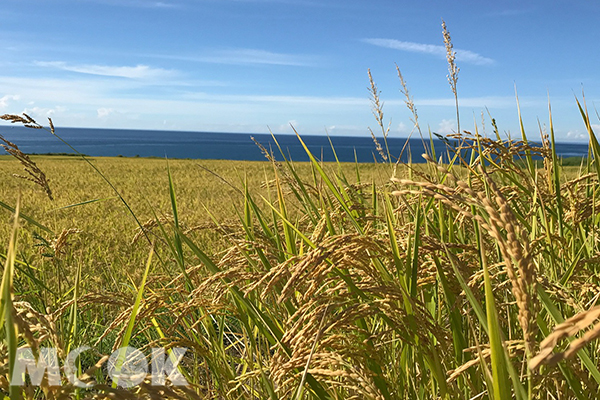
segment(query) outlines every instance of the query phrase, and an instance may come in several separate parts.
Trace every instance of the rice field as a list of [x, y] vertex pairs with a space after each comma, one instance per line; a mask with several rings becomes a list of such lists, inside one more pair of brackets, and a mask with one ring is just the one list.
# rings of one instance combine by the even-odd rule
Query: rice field
[[[492, 138], [462, 131], [451, 136], [463, 144], [443, 154], [424, 154], [425, 164], [396, 164], [386, 145], [387, 134], [378, 89], [371, 78], [373, 109], [381, 134], [372, 134], [382, 162], [373, 165], [323, 164], [307, 151], [312, 162], [302, 164], [290, 162], [281, 157], [260, 163], [60, 157], [29, 157], [5, 141], [12, 158], [0, 158], [3, 274], [0, 290], [0, 319], [3, 323], [0, 365], [0, 392], [9, 398], [246, 399], [592, 399], [600, 391], [599, 307], [600, 217], [600, 148], [585, 106], [576, 101], [590, 139], [591, 157], [569, 168], [556, 156], [551, 113], [547, 131], [538, 132], [540, 146], [528, 141], [533, 135], [522, 131], [520, 140], [503, 140], [495, 124]], [[118, 349], [135, 346], [148, 358], [152, 348], [165, 348], [173, 368], [169, 378], [157, 381], [145, 374], [133, 388], [107, 374], [108, 355], [117, 353], [117, 371], [128, 362]], [[22, 386], [8, 384], [23, 376], [17, 368], [17, 353], [26, 347], [37, 357], [44, 348], [56, 348], [61, 375], [54, 381], [29, 374]], [[450, 38], [444, 26], [451, 87], [458, 105], [457, 74]], [[402, 76], [398, 70], [407, 106], [414, 114], [415, 129], [420, 131], [417, 113]], [[4, 115], [2, 119], [37, 126], [28, 116]], [[81, 346], [91, 346], [69, 365], [67, 353]], [[28, 174], [28, 181], [11, 174]]]
[[[392, 162], [366, 165], [277, 162], [249, 162], [100, 158], [85, 161], [76, 157], [29, 157], [29, 169], [46, 175], [36, 183], [10, 176], [22, 172], [23, 163], [8, 157], [0, 158], [5, 246], [2, 304], [6, 321], [4, 335], [12, 329], [16, 341], [3, 347], [6, 357], [0, 387], [13, 397], [22, 393], [9, 386], [11, 351], [23, 346], [69, 348], [93, 344], [95, 353], [79, 359], [82, 376], [87, 368], [95, 369], [93, 389], [78, 389], [67, 384], [22, 390], [26, 397], [94, 396], [182, 398], [524, 398], [580, 398], [598, 390], [597, 319], [598, 280], [595, 273], [598, 257], [597, 179], [596, 161], [584, 161], [581, 167], [563, 167], [552, 151], [551, 139], [545, 136], [542, 147], [475, 136], [463, 136], [470, 157], [463, 160], [449, 150], [450, 163], [438, 164], [436, 155], [424, 155], [427, 164], [397, 165]], [[171, 347], [184, 344], [188, 351], [179, 365], [189, 385], [157, 387], [146, 383], [131, 389], [115, 388], [95, 362], [118, 348], [131, 344], [146, 350], [159, 344]], [[13, 229], [9, 209], [19, 204], [19, 226]]]
[[[70, 252], [64, 254], [67, 264], [82, 264], [96, 267], [93, 271], [111, 275], [103, 282], [121, 282], [130, 274], [142, 275], [140, 269], [147, 257], [147, 247], [141, 239], [139, 225], [155, 227], [154, 220], [172, 221], [173, 213], [169, 191], [169, 171], [176, 191], [179, 217], [183, 229], [200, 241], [206, 251], [216, 252], [229, 246], [223, 236], [215, 232], [215, 220], [224, 225], [235, 225], [239, 220], [236, 213], [244, 206], [244, 194], [241, 190], [246, 183], [252, 194], [258, 198], [270, 195], [267, 186], [275, 177], [273, 166], [267, 162], [248, 162], [217, 160], [175, 160], [132, 158], [93, 158], [89, 159], [110, 181], [134, 212], [135, 217], [130, 213], [113, 190], [93, 168], [80, 158], [71, 156], [31, 156], [31, 160], [47, 175], [54, 200], [49, 199], [45, 191], [30, 182], [13, 176], [23, 174], [23, 166], [13, 156], [0, 156], [0, 171], [2, 182], [0, 186], [0, 201], [12, 208], [21, 197], [22, 213], [43, 224], [49, 231], [43, 230], [24, 221], [19, 240], [25, 248], [30, 248], [53, 240], [63, 232], [70, 231], [67, 242]], [[361, 164], [358, 171], [371, 181], [386, 182], [389, 168], [383, 165]], [[10, 233], [12, 213], [4, 207], [0, 215], [2, 219], [1, 237], [8, 238]], [[300, 162], [297, 166], [299, 175], [310, 176], [310, 164]], [[346, 164], [341, 167], [348, 173], [356, 174], [354, 165]], [[298, 207], [295, 203], [290, 212], [299, 214]]]

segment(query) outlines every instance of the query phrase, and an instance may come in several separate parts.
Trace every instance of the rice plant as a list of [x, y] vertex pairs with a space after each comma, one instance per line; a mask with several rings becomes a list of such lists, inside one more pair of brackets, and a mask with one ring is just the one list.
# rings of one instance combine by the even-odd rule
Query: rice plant
[[[0, 311], [3, 321], [0, 367], [0, 392], [13, 398], [393, 399], [590, 399], [600, 390], [598, 343], [600, 328], [598, 261], [600, 147], [584, 103], [576, 101], [590, 138], [590, 155], [577, 167], [565, 167], [556, 154], [552, 116], [549, 109], [549, 132], [540, 131], [540, 144], [529, 141], [523, 127], [521, 140], [502, 139], [494, 122], [494, 139], [480, 135], [478, 126], [448, 136], [459, 146], [448, 146], [443, 164], [430, 146], [422, 164], [404, 164], [389, 150], [379, 91], [369, 73], [370, 95], [385, 145], [376, 148], [384, 162], [375, 172], [386, 176], [383, 182], [365, 174], [363, 166], [321, 162], [297, 135], [311, 162], [304, 164], [291, 161], [280, 147], [278, 155], [265, 150], [264, 179], [242, 173], [233, 178], [213, 172], [212, 177], [230, 189], [236, 205], [226, 217], [210, 206], [202, 210], [209, 222], [190, 227], [182, 206], [182, 189], [168, 164], [163, 188], [169, 213], [152, 209], [153, 216], [144, 224], [126, 197], [126, 191], [88, 160], [116, 201], [111, 205], [136, 223], [137, 234], [115, 233], [124, 248], [141, 250], [145, 258], [115, 258], [113, 269], [89, 286], [94, 270], [81, 264], [73, 270], [69, 241], [82, 233], [74, 228], [55, 233], [46, 221], [23, 214], [21, 205], [0, 204], [15, 215], [5, 250]], [[178, 386], [172, 377], [158, 385], [148, 376], [133, 388], [125, 388], [105, 373], [108, 356], [118, 351], [117, 370], [126, 362], [119, 349], [130, 344], [149, 355], [152, 348], [166, 348], [166, 357], [174, 363], [178, 347], [187, 349], [176, 370], [188, 385]], [[61, 365], [60, 385], [52, 385], [49, 376], [36, 385], [31, 373], [24, 387], [12, 385], [18, 349], [30, 348], [39, 361], [42, 347], [56, 348]], [[36, 164], [5, 142], [38, 179], [31, 180], [50, 196], [48, 180]], [[443, 29], [458, 117], [457, 73], [448, 29]], [[38, 232], [38, 246], [19, 250], [29, 242], [17, 245], [18, 232]], [[398, 68], [403, 93], [420, 136], [417, 113], [403, 77]], [[70, 349], [86, 344], [93, 347], [70, 365], [64, 361]], [[208, 228], [222, 240], [222, 246], [211, 246], [197, 232]], [[2, 118], [33, 127], [41, 126], [29, 117], [8, 115]], [[100, 199], [82, 199], [67, 210], [76, 210]], [[84, 386], [73, 385], [75, 376]]]

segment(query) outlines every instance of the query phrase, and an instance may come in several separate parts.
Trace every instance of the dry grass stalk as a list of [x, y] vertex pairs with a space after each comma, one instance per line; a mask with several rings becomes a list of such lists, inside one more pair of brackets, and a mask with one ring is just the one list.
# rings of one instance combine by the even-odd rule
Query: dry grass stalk
[[[555, 166], [551, 157], [543, 157], [544, 173], [546, 179], [545, 182], [546, 186], [549, 191], [552, 186], [553, 169], [558, 167]], [[544, 129], [540, 129], [541, 135], [542, 148], [544, 149], [547, 154], [551, 154], [552, 152], [550, 140], [548, 132]]]
[[449, 71], [448, 80], [455, 98], [456, 109], [457, 123], [457, 133], [460, 133], [460, 123], [458, 103], [457, 86], [458, 74], [460, 70], [456, 63], [456, 53], [453, 48], [453, 46], [450, 35], [444, 20], [442, 20], [443, 38], [446, 50], [446, 54]]
[[164, 225], [168, 223], [173, 223], [173, 215], [168, 215], [166, 216], [161, 216], [158, 220], [154, 219], [150, 219], [135, 230], [138, 230], [131, 241], [132, 245], [138, 242], [139, 239], [143, 237], [152, 232], [153, 229], [161, 225]]
[[65, 254], [67, 245], [67, 238], [71, 235], [77, 234], [83, 232], [79, 229], [72, 228], [66, 229], [61, 232], [53, 241], [51, 246], [54, 251], [55, 256]]
[[281, 167], [281, 165], [276, 159], [274, 153], [272, 149], [267, 149], [259, 142], [253, 137], [250, 137], [250, 138], [260, 150], [263, 155], [264, 155], [266, 159], [275, 164], [279, 167]]
[[49, 185], [49, 181], [45, 174], [29, 156], [21, 151], [16, 144], [9, 141], [0, 134], [0, 140], [4, 144], [0, 144], [8, 153], [19, 161], [23, 166], [27, 176], [17, 175], [19, 174], [13, 174], [15, 177], [33, 182], [34, 183], [42, 188], [50, 199], [53, 200], [53, 196], [52, 191]]
[[375, 145], [376, 150], [382, 158], [385, 161], [389, 160], [388, 159], [387, 155], [384, 150], [371, 128], [368, 128], [372, 138]]
[[371, 96], [372, 108], [372, 112], [385, 137], [386, 137], [389, 132], [389, 125], [387, 129], [384, 127], [383, 118], [384, 118], [383, 107], [384, 103], [380, 99], [380, 92], [378, 88], [373, 79], [370, 69], [368, 69], [369, 82], [370, 82], [369, 92]]
[[[383, 103], [380, 98], [380, 92], [378, 88], [373, 79], [370, 69], [368, 69], [368, 73], [370, 85], [368, 89], [371, 97], [372, 108], [372, 112], [382, 132], [383, 137], [384, 141], [387, 141], [387, 137], [389, 133], [391, 120], [386, 129], [383, 121], [384, 117], [383, 108]], [[384, 161], [388, 161], [389, 156], [383, 148], [376, 137], [373, 131], [369, 127], [369, 131], [372, 137], [376, 147], [376, 149]]]
[[421, 133], [421, 129], [419, 124], [417, 110], [407, 85], [401, 72], [397, 64], [396, 68], [399, 79], [400, 79], [401, 87], [400, 91], [405, 97], [405, 103], [410, 112], [412, 116], [411, 120], [413, 123], [415, 128]]
[[[595, 306], [589, 310], [579, 313], [556, 326], [551, 334], [547, 336], [545, 340], [540, 343], [540, 349], [537, 355], [530, 360], [529, 367], [534, 370], [543, 365], [554, 365], [563, 360], [572, 358], [584, 347], [592, 341], [600, 337], [600, 324], [593, 325], [596, 320], [600, 317], [600, 306]], [[582, 330], [591, 326], [591, 328], [581, 337], [572, 341], [564, 352], [553, 353], [553, 350], [559, 341], [573, 336]]]
[[20, 123], [29, 128], [36, 129], [42, 129], [43, 127], [39, 124], [31, 117], [27, 113], [22, 113], [22, 116], [11, 114], [5, 114], [0, 116], [0, 119], [8, 121], [12, 123]]
[[446, 54], [449, 70], [448, 81], [455, 96], [457, 93], [456, 84], [457, 86], [458, 75], [460, 68], [456, 64], [456, 53], [453, 49], [453, 45], [451, 39], [451, 37], [444, 20], [442, 20], [443, 38], [446, 50]]
[[[471, 359], [455, 369], [447, 371], [448, 376], [447, 381], [449, 383], [453, 382], [470, 368], [479, 364], [483, 361], [489, 362], [491, 351], [490, 347], [480, 346], [477, 346], [469, 348], [463, 350], [464, 353], [477, 353], [480, 357]], [[522, 341], [506, 341], [504, 344], [508, 352], [512, 355], [515, 353], [523, 352], [524, 349]]]

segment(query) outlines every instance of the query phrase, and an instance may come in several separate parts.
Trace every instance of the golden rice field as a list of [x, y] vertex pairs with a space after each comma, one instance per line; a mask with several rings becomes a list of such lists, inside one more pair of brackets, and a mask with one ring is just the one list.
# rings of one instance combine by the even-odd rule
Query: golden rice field
[[[0, 386], [8, 395], [35, 398], [126, 396], [137, 398], [377, 398], [580, 398], [598, 390], [600, 380], [595, 303], [600, 288], [595, 269], [598, 261], [598, 173], [595, 162], [585, 161], [581, 167], [562, 167], [545, 140], [543, 147], [476, 137], [463, 137], [472, 150], [469, 160], [457, 158], [444, 165], [427, 155], [427, 165], [286, 163], [106, 158], [88, 159], [97, 169], [78, 157], [34, 156], [28, 162], [45, 175], [45, 187], [13, 176], [22, 173], [23, 164], [7, 156], [0, 159], [5, 265], [3, 283], [13, 278], [12, 290], [3, 289], [4, 333], [19, 339], [2, 347], [7, 357], [19, 346], [68, 348], [94, 344], [94, 353], [80, 359], [80, 371], [95, 385], [88, 389], [74, 388], [64, 377], [62, 386], [9, 387], [10, 358], [5, 359]], [[189, 385], [156, 387], [146, 382], [132, 389], [112, 388], [104, 370], [93, 366], [102, 356], [128, 344], [144, 350], [157, 345], [186, 347], [188, 351], [180, 366]], [[22, 217], [16, 232], [12, 228], [10, 209], [20, 200]], [[528, 162], [531, 154], [544, 157], [544, 162]]]
[[[275, 177], [273, 166], [267, 162], [251, 162], [216, 160], [180, 160], [110, 157], [89, 158], [91, 162], [104, 173], [135, 213], [134, 218], [111, 188], [96, 171], [80, 158], [71, 156], [32, 156], [31, 158], [48, 177], [54, 200], [50, 200], [44, 190], [28, 181], [16, 178], [12, 175], [23, 175], [23, 167], [15, 158], [0, 155], [0, 171], [2, 182], [0, 186], [0, 201], [13, 206], [21, 197], [22, 212], [40, 222], [57, 236], [70, 230], [79, 230], [69, 235], [67, 243], [71, 252], [76, 251], [77, 255], [70, 263], [84, 263], [90, 278], [106, 272], [112, 277], [104, 282], [119, 282], [130, 273], [139, 275], [147, 257], [147, 247], [139, 236], [140, 230], [135, 218], [142, 224], [151, 224], [155, 219], [172, 220], [173, 211], [169, 194], [168, 169], [172, 176], [177, 196], [181, 224], [186, 230], [195, 229], [194, 234], [203, 243], [203, 248], [216, 251], [228, 247], [227, 242], [214, 229], [214, 219], [225, 225], [238, 221], [237, 213], [244, 205], [244, 194], [240, 190], [246, 182], [252, 194], [257, 197], [272, 195], [267, 186]], [[389, 171], [387, 165], [361, 164], [358, 169], [368, 181], [385, 182]], [[39, 243], [31, 234], [35, 231], [50, 242], [54, 237], [48, 233], [25, 223], [20, 240], [29, 247]], [[1, 208], [2, 238], [8, 238], [11, 228], [11, 211]], [[299, 163], [297, 167], [302, 177], [310, 177], [310, 166], [306, 163]], [[356, 174], [355, 165], [347, 164], [342, 167], [349, 174]]]
[[[533, 133], [522, 130], [519, 140], [504, 140], [492, 119], [493, 139], [460, 130], [455, 55], [444, 23], [444, 41], [448, 54], [450, 86], [456, 101], [458, 133], [450, 135], [462, 145], [448, 149], [443, 164], [436, 154], [424, 154], [426, 164], [396, 164], [387, 147], [387, 130], [377, 87], [370, 79], [373, 111], [381, 132], [372, 137], [383, 162], [376, 165], [322, 164], [311, 155], [309, 164], [280, 161], [251, 162], [59, 157], [27, 157], [9, 142], [3, 142], [14, 158], [0, 157], [0, 250], [3, 266], [0, 290], [0, 390], [4, 398], [51, 399], [354, 399], [392, 400], [399, 399], [590, 400], [600, 392], [600, 167], [600, 147], [585, 106], [576, 101], [590, 140], [590, 155], [577, 167], [564, 167], [555, 150], [553, 121], [530, 142]], [[149, 357], [152, 348], [166, 348], [170, 362], [179, 365], [167, 379], [157, 381], [144, 373], [132, 388], [107, 373], [107, 356], [117, 354], [114, 370], [123, 372], [128, 362], [118, 349], [133, 346]], [[42, 348], [56, 348], [58, 377], [29, 374], [21, 387], [18, 353], [27, 347], [40, 364]], [[416, 130], [422, 135], [412, 98], [398, 69], [401, 84]], [[40, 127], [28, 115], [0, 115], [5, 120]], [[79, 346], [91, 346], [70, 364], [69, 353]], [[11, 176], [29, 169], [28, 181]], [[179, 361], [177, 348], [187, 349]]]

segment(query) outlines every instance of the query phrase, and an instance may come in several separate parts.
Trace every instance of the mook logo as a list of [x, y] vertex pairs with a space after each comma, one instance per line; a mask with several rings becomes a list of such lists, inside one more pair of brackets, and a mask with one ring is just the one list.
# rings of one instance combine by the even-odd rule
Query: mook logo
[[[108, 375], [117, 386], [124, 388], [129, 388], [137, 386], [150, 376], [152, 386], [164, 386], [167, 379], [175, 386], [187, 386], [188, 382], [178, 368], [180, 362], [187, 351], [186, 348], [173, 348], [167, 353], [164, 348], [152, 348], [150, 367], [143, 352], [133, 347], [123, 347], [113, 352], [107, 360], [106, 367]], [[29, 375], [31, 385], [40, 386], [46, 373], [49, 386], [61, 386], [61, 371], [56, 348], [49, 348], [41, 347], [37, 359], [30, 348], [18, 348], [10, 384], [14, 386], [25, 386], [25, 374]], [[77, 377], [76, 359], [83, 353], [91, 349], [89, 346], [81, 346], [69, 352], [64, 363], [64, 374], [69, 383], [79, 388], [92, 388], [95, 383], [83, 382]]]

